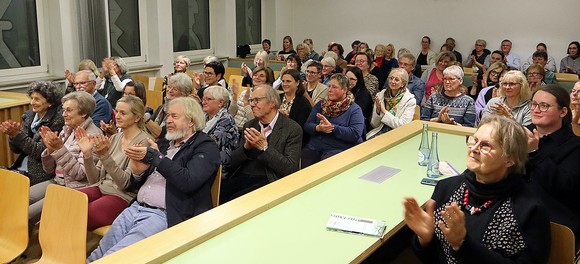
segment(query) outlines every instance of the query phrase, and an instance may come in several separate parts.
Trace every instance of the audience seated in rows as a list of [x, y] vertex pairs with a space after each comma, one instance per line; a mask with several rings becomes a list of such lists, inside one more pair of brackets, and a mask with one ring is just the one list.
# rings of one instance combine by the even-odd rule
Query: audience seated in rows
[[511, 69], [516, 70], [520, 70], [522, 65], [520, 56], [517, 54], [511, 51], [512, 47], [512, 43], [510, 40], [506, 39], [501, 42], [501, 50], [505, 57], [506, 65]]
[[[78, 66], [78, 71], [86, 70], [90, 70], [91, 71], [97, 76], [100, 74], [98, 69], [93, 61], [89, 59], [82, 59]], [[67, 94], [76, 90], [74, 86], [74, 81], [76, 73], [71, 71], [67, 69], [66, 71], [65, 69], [65, 76], [67, 83], [67, 88], [66, 86], [65, 94]]]
[[251, 69], [244, 63], [241, 64], [241, 68], [243, 75], [242, 86], [245, 87], [251, 86], [252, 82], [253, 70], [254, 70], [258, 67], [262, 67], [265, 68], [269, 67], [269, 58], [267, 52], [263, 51], [258, 51], [255, 56], [254, 59], [254, 67]]
[[[306, 71], [306, 83], [304, 96], [309, 102], [311, 106], [313, 106], [327, 96], [328, 92], [328, 86], [320, 82], [320, 78], [324, 71], [323, 64], [316, 61], [312, 61], [307, 64]], [[329, 59], [324, 62], [333, 60]]]
[[[420, 105], [425, 93], [426, 89], [425, 84], [423, 80], [413, 74], [415, 69], [416, 61], [414, 55], [408, 53], [404, 53], [399, 56], [398, 67], [406, 70], [409, 76], [409, 79], [407, 85], [408, 90], [413, 94], [416, 100], [416, 105]], [[384, 90], [389, 87], [383, 87]]]
[[328, 86], [330, 81], [330, 77], [336, 72], [335, 70], [337, 66], [336, 65], [336, 60], [337, 56], [334, 52], [330, 51], [326, 53], [325, 57], [321, 60], [322, 68], [320, 79], [320, 83], [324, 84], [324, 85]]
[[294, 50], [293, 41], [291, 37], [289, 36], [285, 36], [283, 39], [283, 45], [282, 50], [278, 52], [278, 54], [277, 59], [283, 61], [287, 58], [283, 55], [294, 54], [296, 54], [296, 51]]
[[500, 80], [503, 75], [507, 72], [507, 67], [504, 63], [500, 62], [495, 62], [489, 67], [484, 75], [484, 79], [481, 83], [488, 86], [484, 88], [479, 92], [476, 102], [475, 100], [476, 122], [477, 124], [481, 119], [482, 112], [491, 98], [497, 97], [497, 91], [500, 86]]
[[422, 66], [423, 65], [429, 66], [434, 64], [437, 63], [436, 57], [437, 53], [430, 49], [431, 39], [427, 36], [423, 36], [421, 40], [421, 49], [418, 54], [417, 57], [417, 64]]
[[313, 41], [313, 40], [309, 38], [305, 39], [304, 39], [303, 43], [307, 45], [310, 51], [310, 52], [308, 55], [307, 60], [312, 60], [319, 61], [323, 58], [314, 50]]
[[109, 123], [112, 117], [113, 113], [113, 108], [109, 101], [102, 96], [96, 89], [96, 77], [93, 72], [87, 70], [83, 70], [76, 73], [75, 78], [74, 84], [76, 91], [84, 91], [90, 94], [92, 94], [95, 99], [96, 103], [96, 107], [91, 117], [95, 125], [99, 126], [101, 121], [105, 123]]
[[167, 87], [169, 83], [169, 79], [174, 75], [178, 73], [187, 73], [188, 69], [191, 64], [191, 60], [186, 56], [184, 55], [180, 55], [175, 58], [175, 60], [173, 66], [174, 66], [174, 70], [173, 72], [166, 75], [163, 80], [163, 89], [162, 95], [164, 103], [167, 92]]
[[370, 73], [371, 67], [373, 63], [373, 59], [368, 53], [364, 52], [359, 52], [355, 57], [355, 66], [361, 70], [366, 89], [368, 90], [371, 96], [375, 96], [380, 90], [378, 78], [374, 75]]
[[300, 71], [301, 79], [301, 80], [305, 80], [306, 79], [305, 74], [301, 71], [302, 65], [302, 63], [297, 54], [292, 54], [288, 55], [285, 61], [286, 61], [286, 65], [282, 68], [278, 77], [274, 82], [273, 85], [274, 89], [279, 90], [281, 90], [281, 86], [282, 82], [281, 77], [284, 73], [286, 71], [292, 69]]

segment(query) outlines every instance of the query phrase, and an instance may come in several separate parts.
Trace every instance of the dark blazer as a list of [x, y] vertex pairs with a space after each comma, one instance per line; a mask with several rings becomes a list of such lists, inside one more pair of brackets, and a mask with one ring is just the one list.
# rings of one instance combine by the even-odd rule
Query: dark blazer
[[100, 122], [101, 120], [106, 123], [109, 123], [112, 117], [113, 109], [111, 105], [107, 99], [97, 92], [93, 95], [95, 99], [96, 103], [96, 107], [91, 116], [95, 125], [100, 128]]
[[[24, 158], [28, 156], [28, 176], [30, 179], [31, 186], [37, 183], [51, 179], [54, 175], [54, 172], [50, 173], [46, 173], [42, 166], [41, 155], [45, 148], [46, 148], [39, 133], [36, 133], [31, 130], [31, 125], [34, 119], [36, 113], [31, 110], [27, 110], [22, 116], [20, 132], [13, 138], [9, 138], [9, 144], [10, 148], [13, 153], [20, 154], [10, 169], [17, 169], [22, 163]], [[36, 127], [34, 129], [39, 132], [41, 126], [47, 126], [54, 132], [59, 133], [64, 125], [64, 120], [62, 114], [60, 105], [48, 108], [47, 112]]]
[[[312, 108], [309, 101], [305, 97], [301, 95], [299, 96], [297, 95], [293, 102], [290, 112], [288, 117], [293, 120], [301, 126], [303, 132], [304, 125], [309, 115]], [[309, 138], [309, 134], [303, 133], [302, 146], [304, 146], [308, 142]], [[285, 94], [281, 94], [281, 100]]]
[[[301, 128], [296, 122], [280, 113], [271, 133], [267, 138], [268, 144], [267, 150], [263, 152], [259, 150], [253, 149], [245, 151], [243, 147], [245, 143], [245, 139], [242, 135], [240, 146], [232, 153], [230, 162], [233, 171], [238, 169], [246, 163], [256, 160], [264, 166], [266, 176], [270, 183], [299, 170], [299, 165], [301, 150], [302, 137], [303, 133]], [[244, 129], [251, 127], [260, 130], [259, 124], [257, 119], [252, 119], [244, 124]], [[235, 172], [232, 176], [235, 177]]]
[[157, 142], [159, 148], [159, 152], [149, 147], [145, 162], [151, 164], [151, 166], [138, 181], [132, 176], [131, 179], [133, 186], [137, 188], [141, 187], [145, 182], [148, 176], [156, 169], [166, 180], [165, 202], [166, 204], [168, 227], [175, 225], [193, 217], [206, 211], [213, 207], [211, 196], [211, 187], [217, 173], [220, 163], [220, 155], [219, 150], [215, 142], [209, 136], [199, 130], [187, 140], [172, 159], [164, 157], [169, 147], [169, 141], [164, 138], [160, 138]]

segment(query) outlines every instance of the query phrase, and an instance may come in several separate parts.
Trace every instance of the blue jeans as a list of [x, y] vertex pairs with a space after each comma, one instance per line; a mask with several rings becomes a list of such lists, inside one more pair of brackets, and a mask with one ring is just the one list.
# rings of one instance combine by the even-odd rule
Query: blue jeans
[[140, 206], [137, 202], [134, 202], [119, 215], [114, 221], [110, 229], [100, 241], [98, 248], [94, 250], [88, 258], [86, 262], [93, 262], [103, 257], [135, 243], [150, 236], [167, 229], [167, 219], [166, 212], [160, 209], [153, 209]]

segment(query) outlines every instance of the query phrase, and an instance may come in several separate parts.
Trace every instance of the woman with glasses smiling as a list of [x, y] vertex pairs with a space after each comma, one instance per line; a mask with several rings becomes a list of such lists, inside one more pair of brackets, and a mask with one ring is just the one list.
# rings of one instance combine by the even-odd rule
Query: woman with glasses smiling
[[444, 83], [442, 92], [435, 93], [431, 95], [422, 109], [421, 116], [421, 120], [473, 127], [475, 122], [475, 109], [473, 99], [467, 95], [461, 92], [461, 86], [463, 79], [463, 72], [462, 68], [456, 65], [454, 65], [447, 68], [443, 71], [443, 79]]
[[532, 125], [527, 126], [529, 159], [526, 166], [528, 182], [536, 194], [548, 209], [551, 221], [566, 225], [574, 231], [577, 245], [580, 241], [580, 194], [580, 139], [573, 132], [570, 126], [572, 116], [569, 108], [570, 102], [570, 96], [565, 89], [556, 85], [551, 84], [539, 88], [533, 95], [531, 103]]
[[526, 134], [522, 126], [511, 119], [501, 116], [493, 115], [483, 119], [477, 131], [467, 140], [467, 168], [461, 175], [441, 180], [437, 184], [430, 199], [423, 210], [414, 198], [406, 197], [403, 202], [405, 210], [404, 216], [406, 225], [415, 233], [412, 242], [412, 249], [424, 263], [546, 263], [549, 257], [551, 236], [550, 225], [546, 209], [537, 198], [535, 193], [526, 187], [523, 177], [527, 157]]
[[373, 111], [372, 116], [371, 125], [374, 129], [367, 134], [367, 139], [370, 139], [375, 136], [382, 134], [411, 122], [415, 113], [416, 103], [414, 95], [409, 92], [406, 86], [408, 82], [408, 75], [407, 71], [401, 68], [396, 68], [390, 71], [388, 79], [389, 88], [378, 93], [375, 100], [375, 111]]
[[500, 84], [500, 88], [498, 91], [499, 97], [492, 98], [487, 104], [482, 114], [483, 117], [492, 114], [502, 115], [515, 120], [519, 123], [525, 126], [531, 124], [530, 101], [531, 95], [531, 91], [525, 76], [521, 71], [513, 70], [506, 73], [501, 79]]

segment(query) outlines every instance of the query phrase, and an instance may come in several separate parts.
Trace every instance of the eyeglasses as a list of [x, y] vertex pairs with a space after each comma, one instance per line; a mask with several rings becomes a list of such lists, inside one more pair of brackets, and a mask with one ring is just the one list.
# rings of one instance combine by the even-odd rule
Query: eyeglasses
[[179, 91], [177, 87], [175, 86], [167, 86], [167, 90], [168, 92], [171, 91]]
[[481, 141], [477, 139], [473, 136], [469, 136], [467, 139], [466, 144], [470, 151], [472, 151], [477, 148], [482, 154], [487, 155], [493, 150], [493, 145], [489, 142], [485, 141]]
[[520, 84], [521, 83], [507, 82], [503, 82], [500, 84], [504, 87], [513, 87]]
[[490, 74], [490, 76], [497, 76], [501, 75], [503, 71], [491, 71]]
[[205, 98], [205, 96], [202, 100], [202, 102], [207, 102], [205, 103], [212, 101], [213, 100], [217, 100], [213, 98]]
[[78, 110], [75, 108], [64, 108], [62, 109], [63, 113], [70, 113], [75, 112]]
[[359, 59], [354, 61], [356, 62], [354, 63], [367, 63], [367, 60], [363, 59]]
[[306, 70], [306, 74], [310, 75], [314, 75], [319, 73], [317, 72]]
[[83, 81], [81, 82], [74, 82], [72, 83], [74, 87], [75, 86], [83, 86], [88, 83], [89, 83], [93, 81]]
[[537, 76], [542, 75], [538, 72], [529, 72], [525, 74], [528, 76]]
[[402, 79], [398, 77], [392, 76], [388, 78], [390, 80], [388, 81], [393, 81], [398, 82], [402, 81]]
[[265, 97], [256, 97], [254, 98], [249, 98], [248, 101], [250, 104], [258, 104], [260, 100], [267, 98]]
[[554, 106], [546, 103], [538, 103], [534, 101], [532, 101], [529, 103], [531, 111], [532, 110], [534, 110], [538, 107], [540, 112], [546, 112], [549, 108]]
[[458, 80], [458, 78], [443, 78], [443, 81], [446, 82], [452, 82]]

